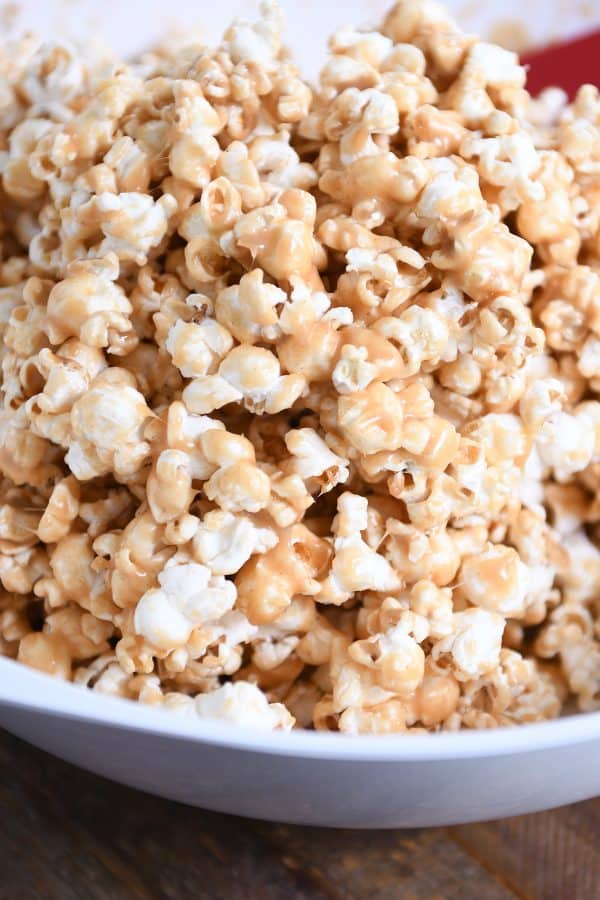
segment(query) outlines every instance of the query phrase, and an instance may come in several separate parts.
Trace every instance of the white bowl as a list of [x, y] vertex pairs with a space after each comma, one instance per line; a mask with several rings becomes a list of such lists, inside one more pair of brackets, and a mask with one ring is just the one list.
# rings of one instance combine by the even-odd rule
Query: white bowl
[[[248, 731], [212, 721], [192, 723], [162, 711], [85, 692], [0, 658], [0, 725], [32, 743], [86, 769], [152, 793], [215, 810], [293, 823], [353, 827], [425, 826], [472, 821], [540, 810], [600, 794], [600, 712], [516, 729], [407, 737], [357, 737], [303, 732], [276, 734]], [[86, 37], [92, 33], [124, 54], [138, 50], [173, 28], [195, 31], [196, 22], [212, 41], [235, 13], [255, 16], [259, 0], [222, 0], [217, 6], [181, 0], [175, 9], [159, 0], [106, 1], [99, 16], [96, 0], [81, 0], [65, 9], [64, 0], [22, 0], [14, 31], [29, 27], [46, 37]], [[314, 75], [323, 57], [326, 35], [344, 22], [377, 22], [393, 0], [347, 0], [342, 4], [325, 0], [280, 0], [288, 18], [288, 39], [305, 70]], [[513, 0], [473, 4], [469, 17], [461, 0], [446, 0], [463, 25], [486, 34], [498, 19], [519, 19], [535, 43], [550, 37], [553, 23], [560, 21], [562, 36], [580, 32], [594, 23], [575, 7], [567, 10], [561, 0], [537, 0], [528, 4]]]
[[53, 679], [8, 660], [0, 659], [0, 726], [74, 764], [127, 785], [206, 809], [284, 822], [337, 827], [412, 827], [453, 824], [537, 811], [600, 794], [600, 712], [577, 715], [550, 722], [507, 729], [417, 736], [357, 737], [309, 732], [273, 733], [245, 730], [221, 722], [180, 719], [176, 714], [122, 700], [105, 697]]

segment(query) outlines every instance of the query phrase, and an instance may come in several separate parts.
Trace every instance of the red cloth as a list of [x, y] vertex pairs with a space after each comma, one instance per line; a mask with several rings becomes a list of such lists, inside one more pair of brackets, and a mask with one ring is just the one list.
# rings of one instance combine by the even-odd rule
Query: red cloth
[[592, 83], [600, 86], [600, 29], [582, 37], [565, 43], [557, 44], [524, 55], [521, 61], [529, 66], [527, 88], [534, 96], [545, 87], [555, 85], [561, 87], [572, 97], [581, 83]]

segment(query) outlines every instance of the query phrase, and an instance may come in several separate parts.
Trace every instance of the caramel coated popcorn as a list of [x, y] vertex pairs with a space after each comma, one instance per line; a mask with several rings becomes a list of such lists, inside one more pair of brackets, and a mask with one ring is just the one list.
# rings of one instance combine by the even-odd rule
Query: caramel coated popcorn
[[281, 12], [267, 1], [256, 24], [234, 21], [218, 48], [163, 46], [129, 63], [28, 37], [0, 54], [3, 103], [0, 118], [2, 408], [0, 412], [0, 653], [94, 691], [134, 699], [190, 717], [212, 717], [271, 730], [305, 726], [357, 734], [490, 727], [557, 717], [569, 702], [584, 710], [600, 709], [600, 96], [593, 86], [582, 87], [571, 105], [557, 89], [532, 100], [516, 54], [463, 34], [432, 0], [399, 0], [377, 32], [344, 28], [330, 40], [330, 56], [315, 87], [308, 86], [283, 50]]

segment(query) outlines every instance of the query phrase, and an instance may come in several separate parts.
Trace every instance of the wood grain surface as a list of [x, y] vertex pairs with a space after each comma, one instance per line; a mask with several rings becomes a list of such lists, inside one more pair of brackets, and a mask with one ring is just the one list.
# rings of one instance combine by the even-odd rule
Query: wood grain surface
[[268, 824], [198, 810], [127, 789], [68, 765], [0, 731], [0, 900], [119, 900], [157, 898], [176, 900], [401, 900], [500, 900], [517, 897], [535, 900], [600, 900], [600, 800], [526, 817], [446, 829], [367, 831], [332, 830]]

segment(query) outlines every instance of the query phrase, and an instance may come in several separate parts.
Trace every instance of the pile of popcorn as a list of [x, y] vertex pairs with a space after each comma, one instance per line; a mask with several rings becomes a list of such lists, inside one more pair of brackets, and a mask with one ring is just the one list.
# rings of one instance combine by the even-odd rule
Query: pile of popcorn
[[221, 718], [263, 729], [313, 728], [353, 733], [415, 732], [508, 725], [558, 716], [567, 704], [584, 711], [600, 708], [600, 97], [596, 87], [582, 87], [571, 105], [558, 89], [530, 99], [516, 54], [461, 33], [436, 2], [399, 0], [377, 32], [345, 28], [335, 35], [316, 89], [304, 81], [282, 47], [280, 10], [266, 2], [257, 23], [234, 22], [218, 48], [162, 46], [130, 63], [64, 44], [41, 45], [30, 35], [0, 51], [0, 93], [2, 410], [0, 414], [0, 653], [92, 690], [169, 708], [185, 716]]

